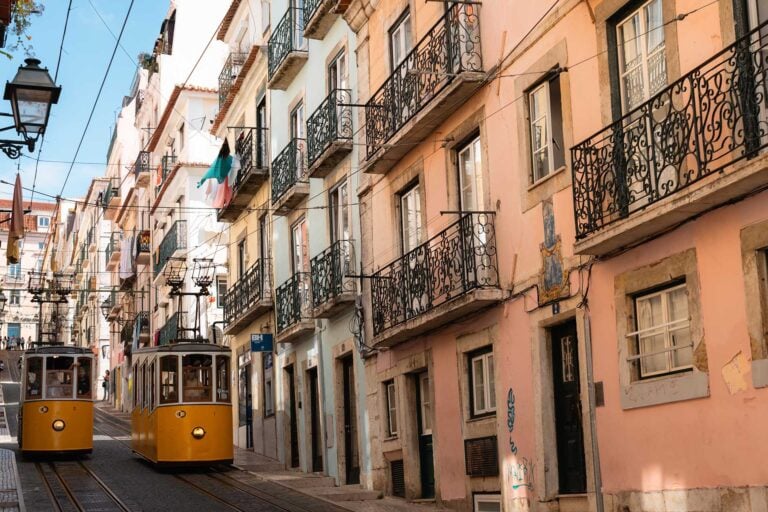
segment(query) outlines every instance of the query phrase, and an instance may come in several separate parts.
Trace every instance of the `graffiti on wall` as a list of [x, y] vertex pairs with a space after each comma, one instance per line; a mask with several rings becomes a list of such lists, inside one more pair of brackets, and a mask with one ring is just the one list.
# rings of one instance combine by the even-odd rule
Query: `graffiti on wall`
[[[511, 483], [513, 490], [524, 488], [533, 490], [534, 484], [534, 474], [535, 466], [532, 460], [522, 457], [511, 463], [507, 470], [508, 478]], [[514, 440], [514, 430], [516, 414], [515, 394], [512, 388], [509, 388], [507, 398], [507, 424], [509, 435], [509, 445], [510, 451], [515, 457], [518, 453], [518, 447]]]
[[516, 445], [513, 439], [513, 434], [515, 419], [515, 398], [514, 391], [510, 388], [508, 392], [508, 396], [507, 405], [508, 409], [507, 418], [507, 423], [509, 434], [509, 440], [510, 450], [512, 454], [516, 455], [518, 450]]

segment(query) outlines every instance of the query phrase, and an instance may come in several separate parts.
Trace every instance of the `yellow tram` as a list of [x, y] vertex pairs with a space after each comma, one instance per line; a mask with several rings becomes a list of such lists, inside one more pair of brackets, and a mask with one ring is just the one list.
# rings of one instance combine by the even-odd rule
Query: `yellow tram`
[[68, 453], [91, 453], [93, 446], [93, 405], [94, 389], [93, 380], [94, 357], [89, 349], [69, 346], [45, 346], [28, 349], [22, 357], [22, 386], [18, 418], [18, 443], [22, 454]]
[[217, 345], [191, 342], [144, 348], [134, 351], [132, 372], [133, 392], [133, 407], [131, 415], [132, 447], [135, 452], [156, 465], [205, 465], [219, 463], [231, 463], [233, 459], [232, 420], [230, 384], [230, 348]]

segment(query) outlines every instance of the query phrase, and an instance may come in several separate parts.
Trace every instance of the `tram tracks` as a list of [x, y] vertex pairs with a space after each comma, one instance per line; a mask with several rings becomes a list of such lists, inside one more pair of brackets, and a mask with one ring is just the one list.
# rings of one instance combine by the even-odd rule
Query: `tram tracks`
[[35, 462], [35, 467], [56, 511], [60, 512], [81, 511], [96, 509], [104, 511], [108, 510], [127, 511], [131, 510], [96, 474], [81, 461], [69, 461], [65, 462]]

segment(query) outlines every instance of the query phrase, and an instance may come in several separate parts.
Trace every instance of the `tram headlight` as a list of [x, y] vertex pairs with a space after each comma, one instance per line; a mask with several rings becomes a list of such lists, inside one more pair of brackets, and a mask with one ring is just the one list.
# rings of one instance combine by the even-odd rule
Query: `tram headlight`
[[65, 422], [61, 419], [57, 419], [52, 423], [52, 427], [55, 431], [59, 432], [64, 430], [65, 426]]
[[202, 439], [205, 435], [206, 433], [203, 427], [195, 427], [192, 431], [192, 436], [196, 439]]

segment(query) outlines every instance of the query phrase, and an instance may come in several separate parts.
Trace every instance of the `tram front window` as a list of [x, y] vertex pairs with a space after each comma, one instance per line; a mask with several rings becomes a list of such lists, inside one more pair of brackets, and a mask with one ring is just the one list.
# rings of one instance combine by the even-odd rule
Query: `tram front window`
[[77, 373], [77, 398], [84, 399], [92, 399], [92, 360], [89, 358], [84, 358], [78, 358]]
[[216, 359], [217, 375], [217, 402], [230, 402], [229, 381], [230, 358], [227, 356], [218, 355]]
[[174, 355], [172, 356], [164, 356], [160, 358], [160, 380], [161, 384], [160, 397], [160, 403], [162, 404], [178, 402], [178, 357]]
[[31, 357], [26, 359], [26, 369], [27, 373], [26, 378], [26, 399], [41, 399], [41, 388], [43, 369], [42, 358], [38, 357]]
[[212, 356], [203, 354], [190, 354], [183, 356], [182, 360], [183, 372], [183, 398], [185, 402], [212, 402]]
[[46, 360], [46, 398], [73, 398], [73, 380], [74, 358], [67, 356], [48, 356]]

